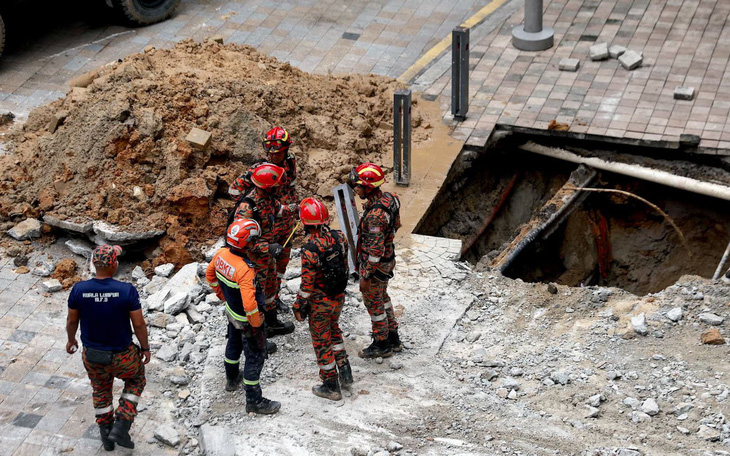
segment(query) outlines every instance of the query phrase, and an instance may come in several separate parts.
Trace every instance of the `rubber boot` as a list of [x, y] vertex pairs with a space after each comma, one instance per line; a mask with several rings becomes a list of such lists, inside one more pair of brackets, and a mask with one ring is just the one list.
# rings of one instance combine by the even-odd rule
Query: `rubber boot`
[[280, 402], [270, 400], [265, 398], [261, 398], [261, 400], [256, 403], [254, 403], [247, 401], [246, 406], [246, 413], [267, 414], [273, 414], [279, 411], [281, 406]]
[[135, 446], [133, 442], [129, 433], [132, 423], [132, 421], [125, 420], [121, 419], [117, 419], [114, 423], [111, 430], [109, 434], [109, 439], [113, 442], [122, 447], [127, 448], [133, 449]]
[[99, 426], [101, 439], [103, 445], [104, 451], [113, 451], [115, 448], [115, 443], [109, 439], [109, 435], [112, 429], [113, 423], [108, 424]]
[[277, 347], [276, 343], [275, 343], [271, 341], [267, 340], [266, 343], [267, 354], [272, 354], [276, 353], [278, 348]]
[[337, 377], [325, 380], [322, 385], [313, 387], [312, 390], [313, 394], [319, 397], [335, 401], [338, 401], [342, 399], [341, 391], [338, 382]]
[[277, 296], [275, 300], [276, 304], [277, 312], [281, 314], [289, 313], [290, 311], [290, 307], [285, 303]]
[[389, 332], [388, 338], [391, 348], [393, 352], [401, 352], [403, 349], [403, 345], [401, 341], [400, 340], [399, 335], [397, 329]]
[[359, 351], [359, 356], [366, 359], [373, 358], [383, 357], [383, 358], [392, 356], [392, 351], [390, 343], [387, 338], [380, 341], [374, 340], [371, 345], [364, 349]]
[[243, 380], [243, 373], [239, 373], [237, 377], [232, 379], [228, 377], [227, 382], [225, 388], [226, 391], [231, 392], [236, 391], [238, 387]]
[[284, 335], [289, 334], [293, 332], [295, 328], [294, 324], [291, 322], [283, 322], [277, 319], [276, 309], [265, 312], [266, 330], [266, 337], [274, 337], [280, 335]]
[[351, 367], [349, 361], [345, 361], [343, 365], [338, 367], [339, 372], [339, 376], [340, 382], [342, 387], [347, 388], [354, 383]]

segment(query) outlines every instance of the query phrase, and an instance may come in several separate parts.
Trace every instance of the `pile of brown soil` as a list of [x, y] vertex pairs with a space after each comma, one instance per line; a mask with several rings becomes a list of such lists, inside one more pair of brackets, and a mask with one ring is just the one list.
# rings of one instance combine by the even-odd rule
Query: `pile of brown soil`
[[[62, 219], [107, 221], [129, 231], [166, 230], [162, 251], [176, 252], [176, 261], [190, 258], [178, 251], [183, 246], [192, 251], [193, 241], [205, 241], [223, 234], [227, 211], [234, 204], [227, 194], [228, 185], [252, 162], [263, 155], [261, 135], [275, 124], [286, 127], [292, 136], [300, 170], [299, 184], [301, 196], [318, 195], [328, 198], [334, 185], [343, 182], [352, 165], [365, 160], [391, 165], [392, 161], [392, 101], [397, 82], [382, 77], [357, 75], [339, 77], [311, 75], [255, 51], [252, 47], [186, 40], [169, 50], [151, 50], [103, 67], [93, 74], [87, 88], [74, 87], [67, 97], [34, 110], [23, 127], [9, 134], [13, 153], [0, 157], [0, 222], [16, 217], [51, 214]], [[184, 139], [193, 127], [212, 132], [212, 142], [206, 150], [195, 149]], [[417, 99], [413, 99], [414, 145], [427, 139], [429, 125], [422, 121]]]

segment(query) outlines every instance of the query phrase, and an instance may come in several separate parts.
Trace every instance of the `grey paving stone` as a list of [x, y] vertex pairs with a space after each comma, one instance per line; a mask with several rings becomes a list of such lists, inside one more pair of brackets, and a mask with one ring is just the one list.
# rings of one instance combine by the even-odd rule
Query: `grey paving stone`
[[33, 429], [38, 423], [42, 419], [41, 415], [32, 414], [20, 412], [12, 422], [12, 424], [19, 427], [23, 427]]
[[56, 376], [52, 376], [47, 381], [44, 386], [48, 388], [65, 389], [69, 383], [70, 379], [66, 377]]
[[580, 65], [580, 60], [573, 58], [563, 58], [559, 63], [559, 70], [564, 71], [576, 72]]
[[674, 91], [674, 99], [681, 100], [693, 100], [695, 96], [695, 87], [691, 87], [677, 86]]
[[18, 342], [26, 344], [28, 343], [35, 337], [36, 333], [32, 331], [26, 331], [18, 329], [19, 330], [15, 330], [9, 339], [11, 341]]
[[639, 67], [643, 63], [643, 59], [642, 55], [637, 52], [632, 50], [628, 50], [628, 51], [618, 58], [619, 62], [625, 69], [629, 70], [633, 70]]

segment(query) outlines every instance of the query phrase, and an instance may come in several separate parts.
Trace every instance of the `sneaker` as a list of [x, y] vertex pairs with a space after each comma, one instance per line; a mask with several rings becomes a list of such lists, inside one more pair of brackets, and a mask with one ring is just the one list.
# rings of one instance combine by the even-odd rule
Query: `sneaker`
[[371, 345], [364, 349], [359, 351], [359, 357], [367, 359], [373, 358], [384, 357], [383, 358], [392, 356], [392, 349], [388, 339], [381, 340], [383, 341], [374, 340]]
[[403, 345], [401, 341], [400, 340], [399, 335], [397, 330], [393, 331], [390, 331], [388, 336], [388, 340], [390, 344], [391, 348], [393, 352], [401, 352], [403, 349]]
[[243, 373], [239, 373], [239, 375], [234, 379], [227, 379], [227, 382], [225, 387], [225, 391], [232, 392], [237, 390], [239, 385], [243, 380]]
[[338, 401], [342, 399], [341, 391], [338, 382], [336, 378], [325, 381], [322, 385], [313, 387], [312, 391], [316, 396], [324, 398], [335, 401]]
[[280, 402], [263, 398], [257, 403], [246, 403], [246, 413], [267, 414], [273, 414], [279, 411], [281, 406]]

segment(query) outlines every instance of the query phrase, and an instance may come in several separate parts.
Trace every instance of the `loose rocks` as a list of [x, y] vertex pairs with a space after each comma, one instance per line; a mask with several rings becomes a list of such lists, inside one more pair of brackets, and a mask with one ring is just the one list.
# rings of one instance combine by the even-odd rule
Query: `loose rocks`
[[666, 315], [668, 319], [672, 321], [677, 322], [681, 320], [683, 316], [683, 311], [681, 307], [676, 307], [668, 311]]
[[173, 447], [177, 446], [180, 442], [180, 438], [178, 433], [170, 424], [165, 424], [155, 430], [154, 437], [158, 440], [166, 445]]
[[41, 223], [36, 219], [27, 219], [22, 222], [16, 225], [8, 231], [8, 235], [17, 240], [27, 240], [40, 237], [41, 233]]
[[704, 323], [715, 326], [718, 326], [722, 324], [724, 320], [724, 318], [712, 313], [707, 312], [699, 315], [699, 319]]
[[701, 343], [709, 345], [721, 345], [725, 344], [725, 340], [721, 334], [718, 329], [712, 329], [705, 332], [701, 334]]
[[647, 328], [645, 315], [646, 314], [642, 313], [637, 316], [631, 318], [631, 324], [633, 329], [637, 334], [644, 335], [648, 335], [648, 328]]

